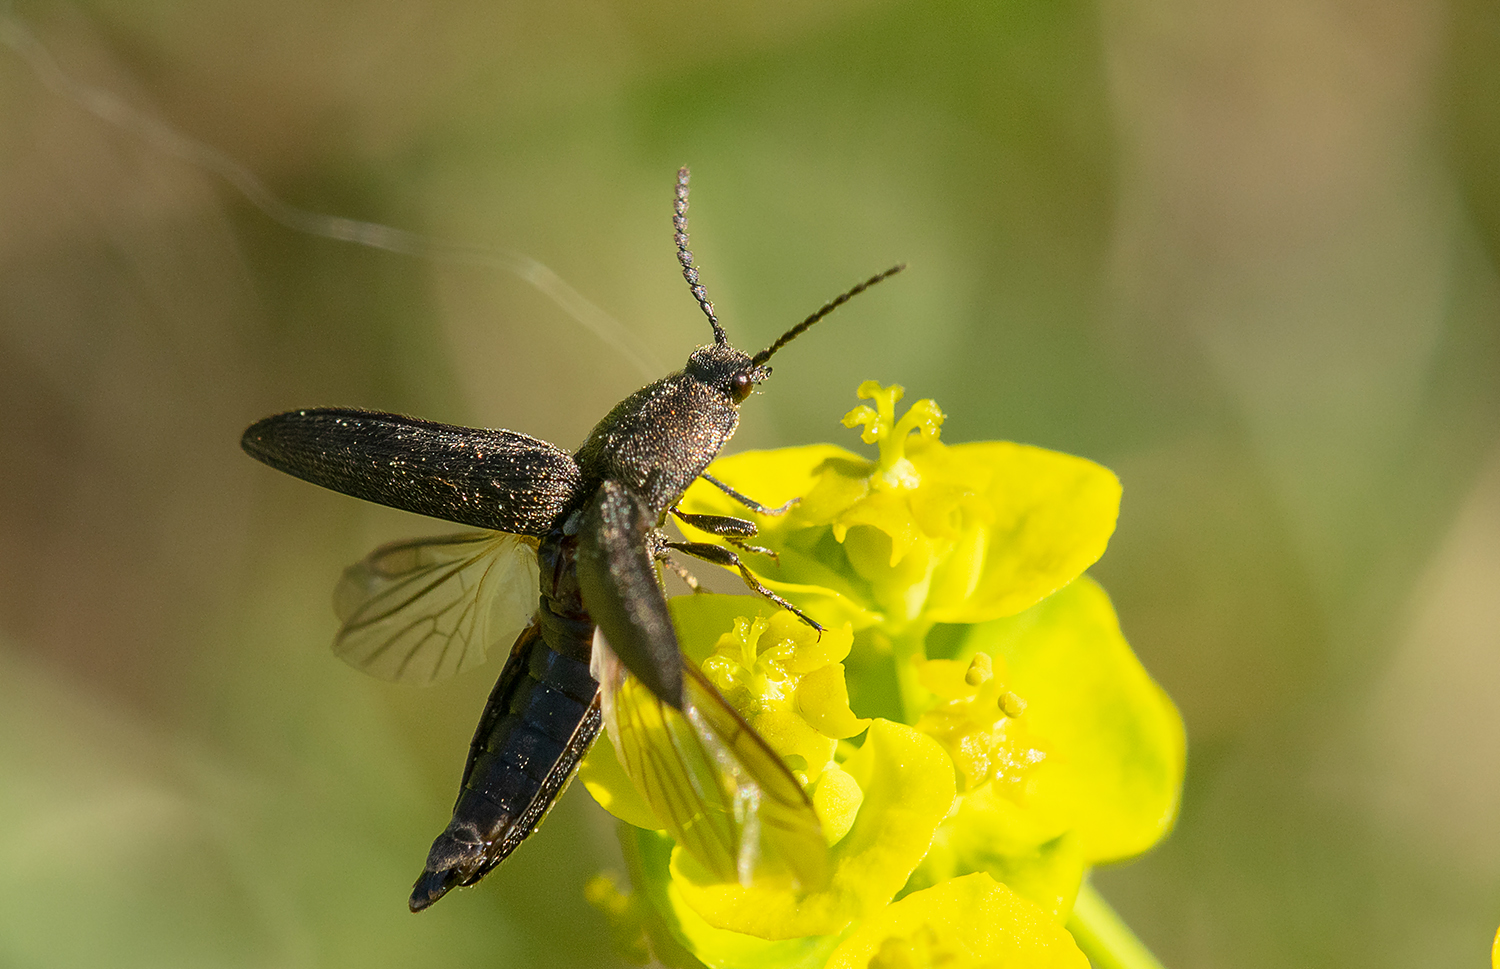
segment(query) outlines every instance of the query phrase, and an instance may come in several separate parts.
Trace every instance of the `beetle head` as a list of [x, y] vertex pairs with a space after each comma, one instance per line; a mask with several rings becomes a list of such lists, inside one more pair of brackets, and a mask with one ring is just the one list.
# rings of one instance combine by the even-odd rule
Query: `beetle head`
[[689, 357], [686, 372], [694, 378], [722, 392], [736, 404], [742, 403], [753, 391], [756, 386], [770, 376], [771, 368], [755, 363], [751, 356], [729, 345], [727, 341], [699, 347]]

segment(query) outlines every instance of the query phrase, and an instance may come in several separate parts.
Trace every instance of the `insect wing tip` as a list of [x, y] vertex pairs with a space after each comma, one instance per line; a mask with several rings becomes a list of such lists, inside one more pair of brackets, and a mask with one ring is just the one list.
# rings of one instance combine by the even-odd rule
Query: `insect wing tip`
[[280, 415], [260, 419], [247, 427], [241, 436], [240, 445], [242, 450], [254, 458], [268, 464], [272, 463], [270, 458], [276, 451], [267, 439], [271, 436], [275, 423]]

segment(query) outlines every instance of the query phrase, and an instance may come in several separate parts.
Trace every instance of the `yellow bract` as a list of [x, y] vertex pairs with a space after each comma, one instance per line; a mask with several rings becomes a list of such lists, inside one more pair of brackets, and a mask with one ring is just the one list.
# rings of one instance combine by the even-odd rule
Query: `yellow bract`
[[[1005, 727], [1025, 725], [1023, 734], [1047, 754], [1034, 768], [1020, 773], [1021, 783], [990, 783], [973, 786], [960, 797], [917, 876], [924, 885], [976, 870], [986, 870], [1063, 919], [1087, 866], [1137, 855], [1165, 835], [1175, 816], [1185, 763], [1183, 726], [1174, 706], [1141, 666], [1121, 634], [1107, 596], [1086, 576], [1020, 615], [972, 627], [960, 648], [960, 656], [994, 656], [1008, 689], [1026, 700], [1024, 713]], [[952, 680], [963, 663], [934, 669]], [[926, 678], [940, 697], [945, 686], [930, 673]]]
[[908, 726], [875, 719], [860, 750], [842, 766], [864, 795], [848, 834], [833, 847], [834, 874], [828, 889], [804, 894], [767, 880], [751, 886], [703, 880], [680, 847], [673, 851], [672, 872], [675, 886], [685, 903], [711, 926], [771, 940], [839, 933], [854, 920], [883, 908], [903, 885], [927, 851], [934, 833], [952, 804], [954, 792], [951, 762], [935, 742]]
[[1050, 829], [1048, 836], [1072, 830], [1090, 864], [1135, 856], [1160, 840], [1175, 819], [1185, 762], [1185, 739], [1181, 718], [1165, 692], [1152, 680], [1123, 638], [1110, 600], [1099, 585], [1085, 576], [1024, 614], [973, 627], [962, 649], [982, 650], [1004, 659], [1009, 687], [1028, 702], [1022, 719], [1053, 755], [1038, 767], [1026, 807], [1036, 829]]
[[1041, 909], [983, 873], [975, 873], [917, 892], [896, 902], [858, 928], [833, 953], [826, 964], [829, 969], [1065, 969], [1088, 969], [1089, 963], [1067, 932], [1053, 923]]
[[614, 745], [606, 738], [594, 745], [580, 763], [577, 776], [596, 802], [616, 818], [636, 827], [651, 830], [664, 830], [665, 826], [630, 779], [624, 767], [619, 761]]

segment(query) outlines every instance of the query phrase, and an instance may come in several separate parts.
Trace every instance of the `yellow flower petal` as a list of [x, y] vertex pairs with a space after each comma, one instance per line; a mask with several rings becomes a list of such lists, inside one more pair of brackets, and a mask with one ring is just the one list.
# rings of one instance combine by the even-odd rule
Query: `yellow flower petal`
[[806, 674], [799, 683], [797, 693], [797, 709], [800, 715], [827, 737], [843, 739], [855, 736], [869, 725], [870, 720], [856, 717], [850, 708], [844, 669], [842, 663], [831, 663]]
[[619, 761], [613, 743], [602, 735], [579, 764], [577, 776], [594, 799], [607, 811], [620, 820], [637, 827], [652, 830], [662, 830], [665, 826], [640, 793]]
[[1023, 807], [1000, 797], [966, 797], [955, 822], [972, 824], [975, 843], [1034, 838], [1037, 844], [1070, 830], [1077, 835], [1083, 855], [1091, 864], [1120, 859], [1145, 851], [1168, 831], [1175, 817], [1186, 758], [1183, 724], [1170, 700], [1140, 664], [1122, 635], [1109, 598], [1097, 584], [1085, 576], [1026, 613], [975, 627], [964, 642], [963, 651], [984, 650], [1007, 660], [1007, 687], [1028, 701], [1023, 720], [1047, 746], [1049, 757], [1037, 770]]
[[852, 828], [863, 800], [863, 792], [851, 775], [835, 765], [824, 770], [812, 792], [813, 804], [830, 845], [837, 844]]
[[843, 941], [828, 960], [827, 969], [1047, 969], [1088, 969], [1089, 963], [1069, 934], [1050, 919], [1040, 908], [982, 872], [953, 879], [903, 898], [864, 923]]
[[851, 829], [833, 848], [834, 873], [828, 889], [802, 894], [764, 880], [751, 886], [707, 880], [680, 848], [672, 853], [673, 882], [683, 901], [711, 926], [765, 939], [777, 940], [837, 933], [857, 918], [879, 910], [898, 892], [929, 848], [936, 828], [951, 807], [954, 791], [951, 761], [935, 741], [905, 725], [877, 719], [870, 727], [864, 745], [843, 767], [865, 794]]
[[1115, 527], [1121, 490], [1118, 480], [1108, 469], [1081, 458], [1006, 441], [955, 445], [926, 453], [918, 464], [925, 474], [949, 480], [969, 480], [993, 517], [975, 532], [983, 541], [941, 564], [933, 580], [934, 595], [927, 604], [926, 615], [937, 622], [976, 623], [1020, 612], [1073, 580], [1101, 556]]

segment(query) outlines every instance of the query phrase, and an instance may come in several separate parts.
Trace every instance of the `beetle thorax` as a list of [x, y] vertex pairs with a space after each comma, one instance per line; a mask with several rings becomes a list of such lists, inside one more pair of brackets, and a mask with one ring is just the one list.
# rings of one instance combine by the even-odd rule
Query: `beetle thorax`
[[750, 375], [765, 368], [753, 367], [748, 356], [730, 346], [708, 346], [695, 349], [685, 369], [647, 386], [619, 403], [592, 431], [575, 456], [586, 480], [581, 494], [590, 494], [604, 478], [617, 480], [635, 492], [658, 515], [664, 515], [731, 437], [738, 425], [738, 404], [735, 398], [736, 374]]

